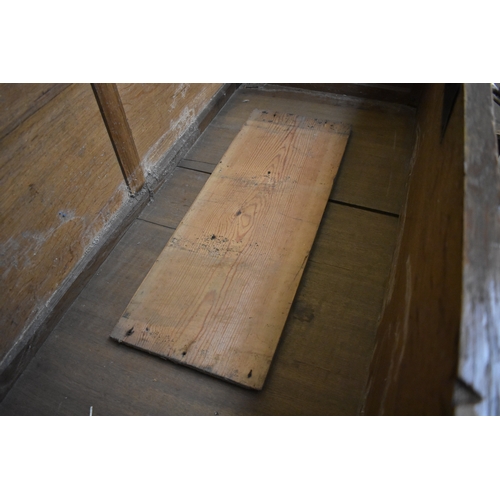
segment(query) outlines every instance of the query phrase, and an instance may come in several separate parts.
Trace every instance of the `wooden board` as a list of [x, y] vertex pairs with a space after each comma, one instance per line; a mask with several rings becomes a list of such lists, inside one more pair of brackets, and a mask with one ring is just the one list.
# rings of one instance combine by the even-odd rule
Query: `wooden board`
[[[415, 110], [409, 107], [355, 98], [329, 95], [311, 95], [305, 92], [282, 88], [268, 90], [241, 88], [229, 101], [187, 154], [182, 164], [188, 167], [190, 162], [196, 161], [198, 170], [201, 162], [214, 165], [218, 163], [254, 108], [268, 109], [350, 124], [352, 128], [348, 145], [330, 199], [394, 214], [399, 214], [404, 203], [411, 156], [415, 140]], [[210, 165], [203, 165], [203, 171], [211, 172]]]
[[349, 126], [288, 114], [255, 110], [224, 156], [130, 303], [112, 333], [111, 338], [129, 345], [198, 369], [247, 387], [261, 390], [289, 311], [345, 149], [350, 130]]
[[0, 275], [2, 279], [0, 298], [0, 359], [4, 359], [32, 322], [45, 311], [49, 300], [78, 264], [126, 200], [126, 190], [122, 175], [90, 85], [86, 84], [75, 84], [66, 88], [14, 129], [0, 141], [0, 183], [2, 190], [0, 201]]
[[0, 86], [0, 140], [11, 132], [50, 101], [64, 90], [70, 84], [30, 83], [2, 83]]

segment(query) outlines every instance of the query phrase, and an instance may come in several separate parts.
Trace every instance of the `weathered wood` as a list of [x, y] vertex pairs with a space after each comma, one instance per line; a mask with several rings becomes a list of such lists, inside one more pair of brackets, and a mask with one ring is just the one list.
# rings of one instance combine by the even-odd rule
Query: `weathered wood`
[[413, 106], [417, 105], [419, 101], [421, 84], [401, 84], [349, 83], [286, 83], [281, 85], [308, 90], [338, 94], [342, 94], [385, 101]]
[[0, 307], [0, 356], [2, 367], [6, 355], [32, 322], [44, 312], [51, 297], [84, 255], [125, 201], [125, 185], [90, 85], [78, 84], [67, 88], [0, 141], [0, 183], [2, 190], [0, 201], [0, 246], [1, 252], [0, 273], [2, 280]]
[[463, 185], [464, 146], [463, 141], [464, 113], [463, 91], [459, 96], [450, 117], [445, 136], [441, 138], [441, 124], [444, 89], [443, 83], [428, 86], [422, 98], [418, 114], [419, 133], [416, 145], [407, 201], [401, 228], [399, 248], [388, 288], [385, 307], [377, 333], [377, 344], [371, 368], [364, 410], [366, 414], [450, 415], [454, 413], [453, 394], [457, 367], [462, 285]]
[[0, 415], [88, 415], [91, 404], [95, 415], [290, 415], [354, 415], [359, 411], [374, 343], [377, 320], [381, 307], [397, 231], [397, 219], [329, 203], [316, 238], [263, 391], [250, 391], [199, 372], [111, 342], [107, 336], [174, 231], [141, 220], [133, 224], [54, 330], [17, 383], [0, 405]]
[[[140, 192], [133, 198], [128, 198], [127, 203], [122, 205], [109, 222], [92, 242], [78, 262], [59, 283], [57, 289], [45, 303], [44, 307], [27, 326], [8, 352], [0, 361], [0, 401], [4, 397], [33, 357], [52, 329], [85, 285], [92, 273], [118, 240], [133, 219], [149, 200], [150, 193], [157, 191], [168, 176], [156, 173], [149, 181], [149, 192]], [[194, 127], [186, 130], [179, 140], [180, 145], [175, 144], [160, 160], [164, 171], [169, 172], [194, 142], [207, 124], [207, 119], [223, 106], [234, 90], [233, 85], [224, 85], [195, 120]], [[120, 179], [118, 162], [113, 164], [113, 172]], [[16, 93], [12, 93], [9, 102], [16, 102]], [[97, 110], [94, 97], [90, 108]], [[83, 126], [89, 124], [83, 119]], [[104, 138], [106, 134], [103, 127], [104, 134], [99, 137]], [[32, 119], [37, 121], [38, 115]], [[99, 174], [96, 181], [100, 181]]]
[[469, 412], [480, 415], [500, 415], [500, 211], [500, 166], [496, 145], [494, 118], [490, 84], [465, 84], [465, 173], [463, 255], [463, 290], [459, 353], [458, 377], [482, 400], [466, 400], [464, 405], [457, 404], [457, 414]]
[[[264, 391], [250, 391], [196, 371], [123, 346], [109, 340], [108, 335], [173, 232], [158, 225], [142, 221], [134, 223], [64, 316], [0, 406], [1, 415], [88, 415], [91, 404], [95, 415], [213, 415], [217, 412], [221, 415], [352, 415], [357, 413], [361, 402], [374, 343], [375, 332], [391, 261], [398, 222], [396, 218], [329, 203], [326, 210], [270, 370]], [[354, 109], [385, 111], [358, 98], [349, 103]], [[303, 113], [307, 111], [306, 99], [310, 99], [312, 108], [316, 106], [320, 97], [304, 94], [299, 99]], [[238, 101], [247, 99], [240, 88], [221, 113]], [[203, 164], [183, 160], [187, 167], [202, 171]], [[350, 185], [355, 193], [365, 189], [361, 176], [358, 184]], [[354, 114], [352, 120], [354, 131], [364, 116]], [[381, 118], [378, 126], [392, 130], [392, 124]], [[169, 192], [171, 206], [176, 204], [176, 190]], [[341, 168], [336, 180], [349, 173]], [[336, 100], [330, 97], [324, 104], [330, 107]], [[294, 92], [279, 92], [288, 95], [292, 104]]]
[[[198, 117], [223, 85], [219, 84], [208, 84], [170, 83], [168, 84], [118, 84], [117, 88], [132, 132], [144, 173], [147, 174], [154, 170], [159, 161], [176, 142], [195, 122]], [[201, 125], [207, 126], [207, 121]]]
[[127, 308], [111, 335], [116, 340], [152, 353], [196, 368], [247, 387], [258, 389], [262, 387], [300, 279], [348, 139], [349, 126], [286, 114], [255, 110], [228, 150]]
[[94, 83], [92, 85], [105, 123], [112, 143], [115, 149], [122, 171], [125, 180], [132, 194], [135, 194], [142, 189], [145, 180], [143, 172], [140, 166], [140, 162], [136, 147], [128, 121], [115, 83]]
[[187, 154], [185, 161], [195, 161], [205, 163], [204, 171], [211, 172], [210, 166], [218, 163], [232, 141], [254, 108], [271, 109], [282, 112], [291, 112], [298, 115], [308, 115], [323, 119], [352, 124], [351, 136], [343, 158], [341, 167], [330, 199], [399, 215], [404, 201], [412, 149], [415, 139], [415, 110], [409, 107], [355, 98], [341, 98], [337, 96], [311, 95], [307, 93], [283, 88], [268, 90], [242, 88], [230, 100], [217, 116], [214, 121]]
[[140, 216], [141, 219], [175, 229], [192, 204], [197, 195], [209, 177], [208, 174], [177, 167], [174, 171], [172, 176], [162, 189], [155, 194], [154, 199], [143, 211]]
[[42, 107], [49, 102], [71, 84], [27, 83], [14, 83], [8, 84], [2, 83], [0, 86], [0, 140], [7, 135]]

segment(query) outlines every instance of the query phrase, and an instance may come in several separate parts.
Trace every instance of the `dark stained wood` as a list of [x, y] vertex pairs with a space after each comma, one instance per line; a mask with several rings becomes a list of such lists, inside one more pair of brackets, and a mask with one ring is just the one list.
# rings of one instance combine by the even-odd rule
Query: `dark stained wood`
[[370, 99], [380, 100], [412, 106], [417, 106], [419, 101], [422, 84], [395, 83], [391, 84], [357, 83], [285, 83], [280, 85], [298, 88], [306, 90], [323, 92], [337, 94], [342, 94]]
[[494, 115], [492, 107], [498, 108], [498, 104], [492, 104], [490, 84], [465, 84], [465, 165], [463, 277], [463, 299], [460, 338], [458, 376], [472, 391], [480, 396], [481, 401], [469, 400], [469, 405], [457, 405], [457, 414], [470, 413], [480, 415], [500, 415], [500, 205], [500, 166], [496, 145]]
[[201, 189], [209, 177], [209, 174], [183, 168], [177, 167], [174, 171], [172, 176], [159, 191], [155, 194], [153, 199], [143, 211], [140, 216], [141, 219], [175, 229], [195, 199]]
[[[245, 120], [239, 126], [229, 129], [216, 126], [217, 121], [217, 117], [208, 127], [185, 156], [184, 161], [186, 160], [204, 163], [208, 165], [216, 165], [220, 160], [238, 133]], [[213, 168], [209, 170], [214, 171]]]
[[2, 83], [0, 86], [0, 140], [7, 135], [70, 85], [61, 83], [52, 84], [46, 83]]
[[180, 167], [196, 171], [210, 174], [214, 170], [216, 163], [209, 163], [192, 160], [184, 159], [180, 161], [179, 166]]
[[122, 171], [125, 180], [132, 194], [134, 194], [141, 190], [145, 181], [139, 158], [134, 140], [116, 84], [112, 83], [96, 83], [92, 84], [98, 103], [112, 143], [117, 155]]
[[464, 116], [464, 98], [462, 90], [453, 109], [443, 140], [441, 137], [441, 123], [444, 89], [443, 83], [428, 86], [422, 98], [418, 118], [419, 130], [406, 207], [402, 223], [399, 248], [388, 289], [384, 311], [377, 333], [377, 344], [371, 368], [364, 410], [365, 414], [404, 415], [450, 415], [454, 413], [453, 396], [457, 367], [462, 289], [463, 183], [464, 147], [463, 138]]

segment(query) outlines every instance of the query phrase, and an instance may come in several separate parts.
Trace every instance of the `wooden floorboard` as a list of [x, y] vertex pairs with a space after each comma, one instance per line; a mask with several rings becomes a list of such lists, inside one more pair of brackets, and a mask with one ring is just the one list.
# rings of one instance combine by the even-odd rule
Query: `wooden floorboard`
[[[155, 196], [155, 200], [130, 228], [64, 316], [0, 406], [0, 415], [88, 415], [92, 405], [94, 415], [272, 415], [353, 415], [359, 413], [374, 345], [376, 326], [381, 309], [397, 233], [398, 219], [351, 206], [329, 203], [322, 221], [263, 390], [259, 392], [250, 391], [196, 371], [117, 344], [107, 337], [126, 306], [174, 231], [164, 226], [176, 227], [187, 204], [196, 197], [195, 189], [183, 188], [182, 178], [178, 177], [178, 188], [169, 190], [168, 183]], [[382, 189], [379, 184], [373, 184], [374, 194], [367, 197], [368, 184], [360, 175], [358, 188], [355, 174], [348, 183], [345, 178], [348, 172], [343, 161], [337, 181], [344, 177], [345, 198], [364, 208], [397, 207], [394, 202], [363, 206], [365, 200], [375, 199]], [[211, 163], [186, 157], [181, 163], [189, 173], [184, 184], [195, 183], [195, 173]], [[353, 132], [359, 135], [357, 109], [380, 115], [379, 107], [362, 103], [361, 108], [351, 105]], [[390, 149], [390, 133], [395, 131], [389, 119], [381, 117], [378, 136], [385, 137], [386, 149]], [[278, 102], [289, 101], [291, 113], [308, 107], [303, 95], [298, 106], [292, 94], [279, 93]], [[227, 136], [211, 133], [212, 150], [220, 149], [222, 155], [228, 147]], [[319, 112], [317, 105], [332, 106], [330, 98], [311, 97], [311, 114]], [[247, 90], [243, 96], [239, 90], [235, 95], [239, 104], [250, 96], [258, 97], [258, 90]], [[408, 120], [398, 126], [411, 128], [413, 117], [400, 113]], [[203, 134], [195, 147], [209, 143], [209, 134]], [[411, 146], [404, 145], [406, 158], [411, 156]], [[231, 110], [226, 106], [222, 109], [221, 119]], [[404, 198], [404, 183], [400, 183], [400, 197]], [[394, 164], [394, 168], [405, 169], [405, 164]], [[353, 148], [350, 155], [363, 154]]]
[[329, 203], [263, 391], [256, 393], [190, 369], [117, 344], [108, 338], [109, 333], [171, 234], [171, 230], [143, 221], [136, 221], [59, 324], [0, 406], [1, 415], [88, 415], [92, 405], [94, 415], [212, 415], [216, 412], [221, 415], [352, 415], [358, 413], [373, 347], [375, 327], [392, 256], [397, 224], [394, 218]]
[[111, 334], [111, 339], [244, 386], [260, 390], [264, 382], [312, 245], [349, 137], [350, 126], [296, 115], [255, 110], [212, 174], [146, 278], [137, 291]]
[[147, 206], [138, 218], [154, 223], [175, 229], [182, 219], [194, 201], [203, 186], [209, 178], [209, 174], [204, 173], [184, 168], [176, 167], [171, 178], [164, 185], [154, 196], [154, 201]]
[[352, 132], [332, 194], [331, 199], [393, 213], [399, 214], [404, 201], [406, 183], [415, 135], [415, 110], [406, 106], [380, 103], [375, 104], [350, 98], [344, 99], [327, 96], [310, 95], [306, 93], [285, 91], [266, 92], [256, 89], [240, 89], [231, 98], [197, 142], [186, 155], [186, 160], [201, 162], [214, 165], [218, 162], [254, 108], [313, 116], [317, 118], [347, 123], [352, 126]]

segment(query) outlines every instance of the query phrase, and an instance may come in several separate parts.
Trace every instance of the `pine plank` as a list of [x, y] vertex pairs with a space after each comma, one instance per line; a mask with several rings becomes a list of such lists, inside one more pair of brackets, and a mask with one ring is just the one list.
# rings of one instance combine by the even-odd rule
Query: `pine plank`
[[222, 159], [128, 306], [112, 333], [111, 338], [162, 357], [187, 365], [243, 386], [258, 389], [262, 388], [332, 187], [351, 129], [345, 125], [284, 113], [255, 110]]
[[283, 88], [271, 90], [240, 88], [231, 98], [186, 156], [187, 160], [216, 165], [254, 108], [269, 109], [349, 124], [353, 128], [330, 199], [395, 214], [400, 214], [404, 202], [412, 150], [415, 140], [415, 109], [405, 106], [340, 96], [315, 95]]
[[398, 222], [395, 218], [329, 203], [319, 229], [263, 391], [250, 391], [177, 364], [116, 344], [108, 339], [108, 335], [172, 234], [172, 230], [140, 220], [132, 225], [41, 348], [32, 362], [0, 405], [0, 415], [88, 415], [91, 404], [95, 415], [290, 415], [356, 415], [361, 404], [375, 338], [375, 332], [391, 262]]

